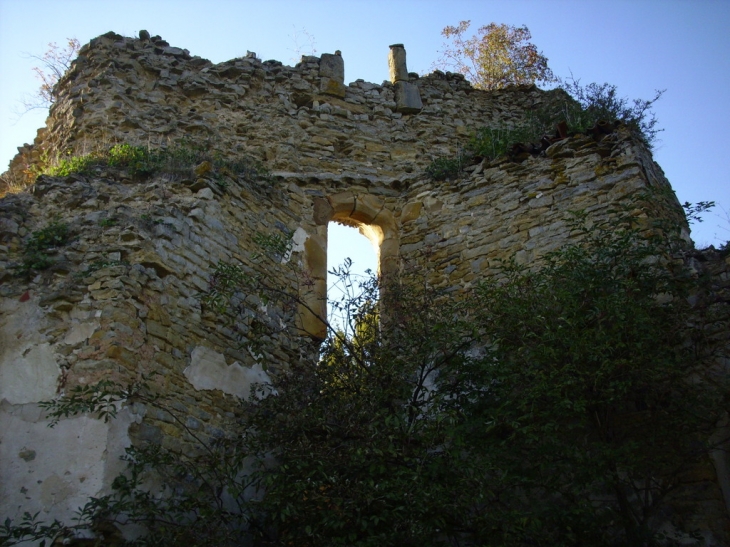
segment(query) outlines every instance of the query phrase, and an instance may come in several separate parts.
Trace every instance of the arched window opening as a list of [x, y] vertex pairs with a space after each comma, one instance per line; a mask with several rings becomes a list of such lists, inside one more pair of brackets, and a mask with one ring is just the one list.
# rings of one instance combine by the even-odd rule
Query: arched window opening
[[[399, 233], [396, 220], [383, 201], [368, 194], [355, 194], [348, 191], [313, 199], [312, 215], [313, 225], [310, 230], [302, 230], [299, 243], [304, 251], [304, 264], [309, 281], [300, 288], [299, 328], [302, 332], [320, 342], [327, 338], [327, 324], [328, 294], [327, 271], [340, 265], [346, 256], [351, 258], [358, 269], [375, 271], [380, 280], [393, 278], [400, 269], [399, 248]], [[328, 238], [334, 241], [339, 239], [336, 232], [340, 228], [331, 221], [351, 227], [356, 227], [364, 238], [349, 231], [355, 239], [348, 238], [339, 256], [327, 243]], [[368, 244], [366, 240], [376, 249], [374, 261], [367, 262], [363, 256], [373, 256], [365, 252], [354, 254], [355, 242], [366, 248]], [[335, 301], [335, 297], [331, 294], [328, 300]]]
[[327, 274], [327, 308], [328, 320], [332, 327], [348, 336], [352, 335], [356, 326], [357, 312], [377, 298], [377, 290], [374, 285], [378, 272], [379, 247], [382, 240], [382, 231], [378, 226], [362, 225], [355, 227], [357, 223], [348, 221], [347, 225], [340, 222], [333, 221], [328, 223]]

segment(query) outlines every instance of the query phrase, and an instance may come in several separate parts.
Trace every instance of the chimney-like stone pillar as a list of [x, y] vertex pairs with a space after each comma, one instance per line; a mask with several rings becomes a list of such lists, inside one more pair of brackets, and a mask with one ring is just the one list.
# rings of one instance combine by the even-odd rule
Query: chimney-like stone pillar
[[392, 44], [390, 48], [388, 61], [389, 65], [390, 79], [394, 85], [395, 89], [396, 111], [406, 114], [411, 114], [420, 112], [423, 107], [418, 87], [414, 84], [409, 82], [409, 78], [406, 61], [406, 51], [403, 44]]
[[394, 44], [389, 46], [390, 49], [388, 61], [389, 65], [390, 81], [394, 84], [398, 81], [408, 81], [408, 74], [406, 62], [406, 51], [403, 44]]

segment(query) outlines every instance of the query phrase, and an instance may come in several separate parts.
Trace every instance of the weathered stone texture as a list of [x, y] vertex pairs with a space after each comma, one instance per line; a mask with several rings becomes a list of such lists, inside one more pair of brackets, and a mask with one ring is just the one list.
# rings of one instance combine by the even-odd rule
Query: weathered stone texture
[[[454, 155], [478, 126], [512, 127], [527, 109], [549, 100], [552, 94], [528, 86], [489, 92], [474, 90], [461, 75], [440, 73], [379, 85], [358, 80], [346, 86], [341, 55], [305, 56], [295, 68], [249, 56], [215, 65], [147, 34], [141, 41], [109, 33], [88, 43], [58, 86], [58, 98], [34, 144], [22, 147], [10, 167], [18, 175], [28, 165], [69, 152], [82, 153], [121, 142], [158, 148], [186, 140], [230, 160], [255, 156], [274, 174], [270, 180], [253, 182], [233, 176], [223, 191], [210, 165], [198, 165], [193, 179], [160, 175], [137, 180], [115, 170], [88, 176], [40, 177], [28, 193], [6, 196], [0, 203], [0, 360], [1, 433], [0, 469], [35, 473], [33, 482], [59, 492], [52, 512], [43, 487], [20, 496], [17, 481], [0, 481], [0, 514], [17, 518], [19, 509], [66, 517], [80, 498], [103, 491], [109, 484], [109, 468], [89, 466], [87, 486], [56, 484], [67, 470], [48, 456], [57, 450], [59, 429], [48, 431], [36, 403], [71, 387], [107, 379], [127, 381], [155, 371], [155, 385], [170, 397], [172, 405], [192, 417], [200, 433], [213, 437], [237, 411], [236, 397], [246, 394], [251, 381], [259, 381], [297, 359], [313, 359], [317, 345], [308, 337], [280, 331], [272, 348], [259, 356], [239, 343], [256, 339], [254, 319], [265, 305], [250, 294], [239, 303], [251, 321], [238, 322], [202, 306], [200, 298], [218, 261], [240, 264], [245, 272], [298, 290], [311, 310], [323, 310], [325, 305], [327, 223], [333, 220], [356, 226], [379, 247], [381, 273], [417, 267], [432, 284], [455, 292], [497, 272], [498, 260], [509, 258], [528, 265], [574, 238], [565, 219], [569, 211], [584, 210], [592, 220], [611, 219], [612, 210], [646, 188], [670, 188], [648, 151], [622, 129], [598, 140], [580, 135], [555, 143], [543, 154], [516, 162], [503, 159], [472, 166], [456, 182], [433, 182], [423, 172], [436, 155]], [[76, 435], [93, 427], [108, 464], [127, 442], [155, 442], [185, 450], [193, 440], [164, 413], [136, 409], [121, 427], [81, 419], [64, 421], [65, 435]], [[29, 280], [12, 276], [11, 266], [20, 260], [24, 241], [54, 217], [70, 226], [71, 243], [49, 252], [55, 265]], [[728, 522], [714, 471], [710, 468], [693, 501], [708, 504], [716, 546], [723, 543]], [[296, 326], [315, 338], [322, 336], [322, 323], [307, 310], [266, 306], [266, 317], [275, 325]], [[254, 258], [260, 251], [253, 238], [258, 233], [292, 236], [293, 250], [273, 268]], [[651, 214], [686, 226], [677, 199], [657, 202]], [[728, 469], [727, 455], [715, 454], [717, 469]], [[728, 265], [712, 274], [727, 285]], [[30, 370], [38, 381], [30, 387], [22, 375]], [[403, 84], [417, 93], [403, 103]], [[730, 496], [727, 474], [719, 482]], [[35, 468], [30, 453], [46, 463]], [[419, 97], [419, 108], [406, 106]]]
[[390, 79], [391, 83], [395, 83], [398, 81], [407, 81], [409, 77], [408, 74], [406, 58], [406, 52], [403, 44], [395, 44], [390, 46], [388, 61]]
[[403, 81], [397, 81], [395, 85], [396, 111], [405, 114], [412, 114], [420, 112], [423, 107], [417, 85]]

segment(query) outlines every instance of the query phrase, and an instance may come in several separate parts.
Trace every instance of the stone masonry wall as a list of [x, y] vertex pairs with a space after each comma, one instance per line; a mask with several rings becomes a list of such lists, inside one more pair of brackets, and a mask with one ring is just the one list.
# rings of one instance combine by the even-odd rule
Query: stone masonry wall
[[[250, 319], [235, 326], [201, 304], [200, 297], [219, 261], [239, 263], [245, 271], [299, 291], [315, 312], [323, 313], [326, 296], [327, 223], [334, 220], [356, 226], [379, 246], [382, 273], [414, 267], [424, 271], [432, 284], [456, 291], [496, 272], [497, 260], [511, 257], [528, 265], [575, 237], [565, 220], [569, 211], [585, 210], [593, 221], [609, 219], [613, 210], [647, 188], [670, 188], [648, 150], [622, 129], [600, 139], [579, 135], [555, 143], [542, 154], [516, 162], [503, 159], [473, 165], [455, 182], [433, 182], [424, 172], [435, 156], [456, 154], [477, 126], [510, 127], [529, 109], [551, 99], [553, 94], [530, 87], [487, 92], [475, 90], [460, 75], [437, 73], [420, 78], [401, 69], [396, 82], [344, 84], [344, 61], [338, 53], [304, 58], [295, 68], [249, 56], [214, 65], [158, 38], [132, 39], [109, 33], [90, 41], [58, 85], [56, 101], [34, 144], [21, 147], [6, 176], [22, 176], [31, 166], [121, 143], [163, 148], [185, 142], [204, 147], [226, 159], [257, 158], [273, 173], [270, 179], [253, 181], [231, 175], [225, 188], [202, 170], [194, 177], [157, 175], [139, 179], [117, 170], [99, 169], [94, 175], [40, 176], [29, 191], [0, 199], [0, 516], [16, 518], [24, 511], [41, 511], [45, 518], [67, 518], [88, 496], [104, 492], [119, 469], [118, 457], [129, 443], [144, 441], [185, 449], [192, 441], [168, 416], [139, 406], [126, 408], [109, 424], [86, 417], [67, 418], [51, 431], [38, 403], [74, 387], [108, 379], [127, 381], [155, 371], [154, 382], [188, 418], [186, 426], [207, 437], [216, 436], [237, 411], [237, 399], [248, 395], [249, 387], [298, 359], [313, 360], [323, 326], [310, 311], [261, 303], [252, 295], [240, 304]], [[715, 467], [724, 475], [719, 479], [710, 465], [692, 502], [703, 506], [700, 522], [708, 545], [721, 545], [730, 528], [721, 488], [729, 496], [727, 455], [715, 454]], [[71, 242], [50, 252], [53, 266], [29, 279], [12, 275], [29, 236], [53, 220], [69, 225]], [[263, 314], [272, 323], [297, 327], [279, 332], [273, 352], [259, 356], [240, 345], [257, 337], [255, 321]], [[258, 259], [257, 232], [293, 238], [292, 253], [272, 264]], [[673, 197], [656, 203], [652, 215], [686, 226], [680, 206]]]
[[378, 85], [358, 80], [347, 86], [333, 78], [344, 79], [344, 65], [338, 73], [320, 65], [320, 58], [304, 56], [296, 68], [252, 57], [240, 58], [215, 65], [163, 41], [136, 40], [109, 33], [86, 44], [61, 83], [45, 129], [40, 130], [35, 146], [22, 147], [21, 154], [12, 161], [11, 169], [18, 169], [27, 164], [122, 142], [157, 147], [184, 139], [207, 142], [211, 148], [227, 156], [250, 155], [266, 160], [271, 171], [340, 173], [351, 178], [388, 177], [403, 183], [420, 174], [434, 156], [453, 154], [472, 128], [488, 124], [509, 125], [520, 117], [526, 108], [544, 100], [545, 93], [533, 88], [519, 88], [487, 93], [474, 91], [461, 75], [439, 73], [416, 80], [424, 106], [417, 117], [398, 112], [394, 85], [388, 82]]

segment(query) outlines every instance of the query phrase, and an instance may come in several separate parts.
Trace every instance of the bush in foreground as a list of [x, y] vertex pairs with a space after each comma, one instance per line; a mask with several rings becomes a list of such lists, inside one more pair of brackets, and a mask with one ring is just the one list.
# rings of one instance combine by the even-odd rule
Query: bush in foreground
[[[628, 215], [588, 229], [581, 214], [572, 220], [583, 239], [545, 257], [542, 267], [529, 271], [506, 262], [499, 280], [489, 280], [456, 300], [431, 289], [422, 279], [406, 277], [383, 284], [367, 283], [352, 307], [350, 337], [333, 331], [322, 347], [320, 363], [296, 363], [244, 403], [244, 419], [230, 425], [226, 438], [213, 442], [199, 437], [199, 455], [179, 454], [152, 445], [128, 450], [129, 471], [115, 480], [113, 494], [90, 502], [81, 512], [81, 527], [101, 522], [143, 524], [150, 532], [137, 545], [333, 545], [508, 545], [664, 545], [693, 537], [678, 519], [671, 538], [660, 533], [666, 501], [682, 489], [682, 475], [707, 457], [708, 440], [719, 416], [727, 410], [726, 387], [709, 365], [713, 356], [688, 295], [700, 286], [673, 257], [673, 242], [637, 231]], [[162, 408], [185, 429], [185, 416], [166, 406], [164, 395], [143, 383], [127, 388], [106, 384], [80, 389], [48, 405], [52, 415], [104, 411], [113, 418], [113, 401], [135, 402]], [[274, 289], [228, 265], [217, 270], [215, 300], [219, 306], [241, 294]], [[7, 543], [33, 531], [30, 522], [4, 528]], [[150, 491], [143, 478], [154, 472], [164, 489]]]

